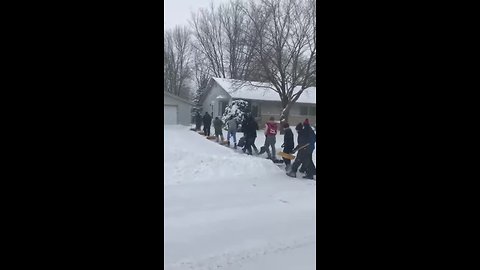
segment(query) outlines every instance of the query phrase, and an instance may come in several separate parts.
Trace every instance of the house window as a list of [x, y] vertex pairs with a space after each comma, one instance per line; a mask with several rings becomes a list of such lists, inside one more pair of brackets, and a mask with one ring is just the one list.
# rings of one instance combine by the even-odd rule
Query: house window
[[309, 115], [308, 114], [308, 107], [306, 106], [301, 106], [300, 109], [300, 115], [305, 116]]
[[315, 116], [316, 114], [316, 107], [309, 107], [308, 112], [309, 115], [311, 116]]
[[252, 113], [252, 116], [255, 117], [260, 117], [261, 114], [260, 105], [252, 105], [251, 109]]

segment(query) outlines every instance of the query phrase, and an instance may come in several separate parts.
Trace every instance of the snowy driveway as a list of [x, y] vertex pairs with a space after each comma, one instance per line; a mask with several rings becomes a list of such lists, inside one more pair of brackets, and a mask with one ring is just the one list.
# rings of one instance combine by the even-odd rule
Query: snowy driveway
[[165, 262], [164, 269], [228, 269], [232, 270], [243, 269], [251, 270], [256, 269], [300, 270], [315, 269], [316, 228], [316, 182], [286, 177], [285, 172], [268, 160], [240, 154], [208, 140], [185, 127], [177, 126], [164, 126], [164, 147], [165, 173], [164, 192], [164, 254]]

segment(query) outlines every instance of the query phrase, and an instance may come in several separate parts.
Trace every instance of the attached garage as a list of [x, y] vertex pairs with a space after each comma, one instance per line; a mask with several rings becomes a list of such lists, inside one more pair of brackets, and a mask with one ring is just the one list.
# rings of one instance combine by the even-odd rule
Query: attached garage
[[177, 125], [178, 123], [178, 107], [176, 106], [168, 105], [164, 105], [164, 117], [165, 125]]
[[192, 117], [191, 116], [191, 112], [194, 105], [193, 103], [189, 101], [174, 95], [165, 91], [164, 92], [164, 125], [190, 125]]

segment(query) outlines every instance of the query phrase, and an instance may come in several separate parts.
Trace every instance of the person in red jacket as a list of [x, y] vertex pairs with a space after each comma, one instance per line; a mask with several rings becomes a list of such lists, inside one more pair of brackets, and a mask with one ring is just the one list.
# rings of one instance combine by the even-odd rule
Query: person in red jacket
[[[265, 137], [266, 135], [265, 141], [264, 148], [267, 153], [268, 157], [268, 159], [275, 160], [276, 160], [276, 153], [275, 148], [276, 140], [276, 136], [278, 128], [277, 123], [273, 120], [275, 120], [273, 116], [268, 120], [265, 126]], [[270, 146], [272, 151], [271, 153], [270, 151]]]

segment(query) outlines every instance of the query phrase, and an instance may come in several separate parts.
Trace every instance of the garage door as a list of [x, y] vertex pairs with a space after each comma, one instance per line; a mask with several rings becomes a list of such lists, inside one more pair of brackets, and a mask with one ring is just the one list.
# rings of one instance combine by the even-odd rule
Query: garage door
[[164, 105], [164, 121], [165, 125], [174, 125], [178, 124], [177, 119], [178, 107], [176, 106], [172, 106]]

